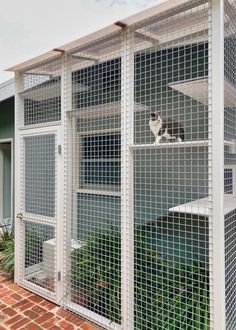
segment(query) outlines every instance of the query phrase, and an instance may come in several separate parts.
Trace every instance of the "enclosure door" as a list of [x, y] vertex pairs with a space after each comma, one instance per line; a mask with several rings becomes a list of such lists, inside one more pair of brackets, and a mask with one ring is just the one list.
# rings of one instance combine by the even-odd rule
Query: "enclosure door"
[[57, 237], [58, 230], [57, 226], [59, 219], [58, 205], [60, 205], [58, 192], [59, 188], [58, 178], [60, 166], [59, 130], [55, 128], [35, 129], [20, 134], [21, 145], [20, 152], [20, 182], [17, 182], [17, 187], [16, 197], [18, 200], [16, 214], [18, 224], [17, 228], [20, 228], [19, 277], [20, 284], [46, 298], [54, 301], [58, 301], [58, 292], [59, 280], [58, 270], [60, 267], [57, 256], [58, 236]]

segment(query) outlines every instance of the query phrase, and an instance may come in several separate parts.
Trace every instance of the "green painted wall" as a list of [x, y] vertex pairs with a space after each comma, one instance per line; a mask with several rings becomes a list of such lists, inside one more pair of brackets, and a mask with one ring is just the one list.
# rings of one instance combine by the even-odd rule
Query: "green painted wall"
[[[153, 238], [153, 244], [166, 254], [173, 254], [193, 260], [195, 254], [205, 262], [207, 246], [206, 238], [207, 226], [207, 220], [199, 217], [168, 214], [168, 208], [196, 199], [208, 196], [208, 151], [205, 146], [185, 149], [143, 149], [134, 151], [134, 218], [135, 224], [142, 224], [147, 227], [146, 232], [151, 230], [150, 234]], [[183, 124], [185, 131], [185, 141], [208, 139], [208, 108], [195, 101], [172, 90], [168, 84], [177, 81], [202, 77], [208, 75], [208, 44], [201, 44], [175, 49], [164, 50], [159, 52], [142, 53], [135, 56], [135, 102], [145, 106], [143, 111], [134, 113], [134, 136], [135, 144], [147, 144], [155, 142], [149, 127], [150, 112], [157, 109], [161, 111], [162, 115], [173, 117]], [[83, 83], [91, 89], [82, 96], [77, 98], [77, 107], [81, 107], [110, 102], [119, 101], [120, 96], [119, 71], [120, 60], [115, 60], [108, 71], [109, 64], [99, 67], [91, 67], [75, 74], [79, 83]], [[107, 222], [111, 222], [115, 225], [119, 225], [120, 215], [120, 198], [78, 194], [78, 217], [74, 225], [78, 231], [80, 239], [84, 239], [91, 234], [92, 228], [96, 229], [107, 226]], [[115, 128], [120, 127], [120, 116], [79, 119], [76, 129], [80, 132], [97, 129]], [[96, 69], [105, 77], [96, 74]], [[93, 95], [99, 95], [98, 99]], [[110, 78], [111, 87], [108, 83]]]
[[3, 193], [4, 191], [3, 198], [3, 217], [6, 218], [10, 218], [11, 214], [11, 155], [10, 144], [9, 146], [9, 150], [3, 150], [3, 171], [4, 175], [3, 182]]
[[[0, 103], [0, 140], [5, 139], [14, 138], [14, 97], [6, 100]], [[11, 150], [4, 148], [3, 151], [3, 174], [4, 178], [3, 187], [3, 218], [9, 218], [11, 214], [11, 157]]]
[[0, 102], [0, 139], [3, 139], [10, 138], [14, 137], [14, 99], [13, 97], [9, 99], [2, 102]]

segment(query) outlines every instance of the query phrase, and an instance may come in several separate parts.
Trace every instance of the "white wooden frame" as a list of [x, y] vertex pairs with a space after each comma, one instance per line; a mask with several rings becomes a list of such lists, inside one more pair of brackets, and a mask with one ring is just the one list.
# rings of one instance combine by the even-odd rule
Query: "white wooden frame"
[[[24, 147], [24, 139], [29, 137], [38, 136], [42, 136], [51, 134], [55, 135], [55, 186], [56, 184], [55, 193], [55, 216], [51, 217], [43, 216], [35, 214], [31, 214], [25, 211], [24, 187], [20, 186], [19, 190], [20, 198], [20, 210], [19, 208], [22, 218], [20, 221], [21, 241], [20, 243], [22, 256], [24, 256], [24, 251], [25, 235], [24, 237], [25, 223], [28, 222], [39, 224], [43, 224], [48, 225], [54, 228], [55, 232], [55, 236], [56, 242], [60, 241], [57, 236], [61, 231], [57, 228], [58, 224], [60, 227], [61, 211], [61, 182], [59, 179], [62, 175], [61, 169], [62, 163], [61, 155], [58, 152], [58, 147], [61, 143], [61, 131], [60, 126], [53, 125], [49, 127], [41, 126], [40, 128], [37, 124], [37, 127], [28, 130], [19, 131], [19, 135], [21, 154], [21, 158], [20, 162], [23, 164], [23, 168], [20, 174], [20, 182], [25, 182], [24, 163], [25, 148]], [[55, 251], [56, 256], [55, 269], [55, 279], [55, 291], [51, 292], [32, 283], [27, 281], [25, 271], [24, 264], [24, 260], [21, 256], [20, 269], [20, 284], [32, 291], [45, 297], [45, 298], [54, 302], [59, 302], [61, 300], [61, 296], [58, 278], [58, 269], [61, 269], [61, 264], [58, 265], [58, 255], [61, 255], [57, 252], [58, 246], [56, 244]]]
[[[189, 141], [181, 143], [169, 144], [164, 143], [160, 145], [147, 144], [133, 145], [134, 86], [134, 77], [133, 68], [134, 52], [133, 48], [134, 44], [132, 28], [133, 20], [126, 20], [131, 27], [123, 25], [122, 30], [123, 38], [122, 45], [122, 87], [121, 104], [122, 174], [121, 193], [103, 190], [99, 191], [92, 189], [76, 189], [81, 193], [111, 196], [121, 196], [121, 212], [122, 280], [122, 321], [121, 326], [115, 324], [109, 325], [104, 318], [72, 303], [66, 303], [67, 307], [104, 326], [108, 329], [134, 329], [134, 270], [133, 185], [133, 150], [143, 149], [166, 148], [208, 147], [209, 193], [207, 208], [209, 219], [209, 241], [210, 303], [211, 327], [215, 330], [225, 330], [225, 277], [224, 214], [224, 168], [233, 168], [233, 177], [235, 178], [235, 166], [224, 166], [224, 145], [231, 147], [233, 142], [224, 140], [224, 88], [228, 87], [224, 84], [224, 9], [222, 0], [212, 0], [209, 4], [209, 74], [205, 88], [208, 89], [208, 98], [206, 102], [209, 108], [209, 135], [208, 140], [196, 141]], [[21, 71], [16, 73], [16, 127], [15, 176], [16, 188], [15, 213], [21, 209], [20, 194], [20, 182], [21, 174], [20, 158], [23, 146], [19, 142], [21, 137], [45, 133], [58, 129], [59, 142], [62, 146], [62, 153], [58, 162], [58, 175], [61, 179], [58, 183], [58, 204], [57, 223], [46, 218], [46, 224], [55, 225], [57, 240], [57, 274], [61, 273], [57, 280], [57, 289], [55, 301], [59, 303], [67, 292], [65, 277], [68, 271], [69, 263], [67, 259], [70, 250], [71, 228], [71, 214], [75, 210], [69, 210], [70, 205], [76, 204], [71, 194], [76, 185], [69, 177], [70, 170], [75, 171], [68, 163], [69, 145], [72, 141], [72, 137], [66, 136], [72, 125], [66, 123], [68, 111], [73, 117], [71, 94], [72, 85], [70, 56], [65, 52], [85, 43], [91, 42], [112, 32], [121, 30], [118, 26], [113, 26], [94, 35], [67, 45], [47, 56], [55, 56], [59, 50], [62, 54], [62, 81], [61, 88], [62, 106], [62, 118], [60, 122], [37, 125], [29, 127], [17, 127], [19, 112], [22, 106], [22, 101], [19, 96], [23, 82]], [[16, 236], [16, 253], [15, 282], [23, 283], [20, 279], [22, 275], [19, 264], [22, 253], [20, 247], [20, 239]], [[22, 232], [23, 219], [15, 222], [16, 232]], [[101, 130], [89, 132], [78, 133], [78, 140], [81, 135], [100, 134]], [[175, 0], [176, 5], [187, 3], [187, 1]], [[173, 1], [167, 1], [170, 7], [174, 7]], [[35, 60], [26, 65], [36, 64]], [[16, 69], [22, 69], [21, 65]], [[105, 129], [104, 133], [110, 132]], [[36, 222], [41, 222], [40, 218]]]
[[211, 310], [211, 325], [214, 330], [224, 330], [226, 325], [225, 312], [225, 254], [224, 221], [224, 7], [223, 0], [213, 0], [210, 2], [209, 25], [209, 53], [208, 55], [211, 60], [209, 62], [209, 127], [209, 196], [210, 200], [209, 225], [209, 248], [210, 286], [211, 290], [210, 294]]
[[[121, 191], [120, 193], [121, 187], [118, 185], [114, 185], [100, 184], [94, 185], [96, 184], [90, 184], [86, 185], [86, 188], [80, 188], [80, 182], [77, 182], [77, 187], [79, 187], [75, 190], [80, 193], [90, 194], [94, 195], [115, 196], [121, 196]], [[81, 137], [86, 136], [93, 136], [98, 135], [98, 136], [103, 134], [105, 135], [110, 133], [111, 134], [120, 134], [121, 136], [121, 129], [119, 128], [115, 128], [113, 129], [108, 129], [92, 131], [93, 132], [89, 131], [78, 132], [76, 133], [76, 137], [78, 148], [76, 154], [77, 154], [76, 159], [80, 158], [81, 141]], [[79, 164], [76, 170], [76, 178], [79, 178], [80, 172], [80, 165]], [[113, 157], [112, 161], [118, 161], [122, 159], [114, 159]], [[103, 160], [96, 159], [93, 161], [101, 161]], [[104, 161], [108, 161], [108, 159], [104, 159]], [[95, 187], [99, 188], [101, 189], [94, 189]], [[117, 190], [111, 188], [115, 188], [116, 186]]]
[[[60, 227], [63, 227], [62, 218], [62, 198], [61, 193], [63, 185], [60, 180], [63, 176], [63, 162], [62, 155], [58, 153], [58, 145], [62, 145], [61, 123], [60, 121], [33, 125], [22, 127], [20, 119], [21, 112], [24, 106], [22, 98], [20, 94], [23, 88], [23, 73], [16, 73], [15, 120], [15, 137], [16, 141], [15, 146], [15, 233], [17, 233], [15, 236], [15, 282], [44, 297], [55, 302], [60, 303], [62, 296], [62, 288], [58, 279], [58, 272], [62, 270], [61, 259], [61, 252], [57, 252], [60, 246], [60, 250], [62, 246], [60, 242], [61, 238], [56, 236], [63, 232]], [[56, 202], [55, 217], [52, 218], [28, 213], [25, 213], [24, 202], [24, 189], [21, 183], [23, 178], [24, 182], [24, 138], [34, 136], [48, 135], [49, 134], [55, 134], [55, 156], [56, 176], [55, 180], [56, 188]], [[49, 292], [49, 291], [29, 282], [25, 279], [24, 258], [24, 230], [26, 221], [32, 221], [32, 217], [34, 223], [46, 224], [52, 226], [55, 230], [55, 235], [57, 244], [56, 247], [55, 280], [55, 292]], [[20, 212], [20, 218], [17, 216]]]

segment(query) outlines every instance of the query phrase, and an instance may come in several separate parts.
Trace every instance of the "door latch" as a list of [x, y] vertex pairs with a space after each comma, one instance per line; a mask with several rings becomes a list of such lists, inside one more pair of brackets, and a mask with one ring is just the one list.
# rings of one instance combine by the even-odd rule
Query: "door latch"
[[16, 218], [20, 219], [21, 221], [23, 218], [23, 214], [22, 213], [18, 213], [16, 216]]

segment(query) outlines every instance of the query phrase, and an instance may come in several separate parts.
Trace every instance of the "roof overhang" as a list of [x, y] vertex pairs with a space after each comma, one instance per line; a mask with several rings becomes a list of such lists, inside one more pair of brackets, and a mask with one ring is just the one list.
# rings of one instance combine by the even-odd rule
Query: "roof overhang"
[[157, 5], [124, 19], [118, 21], [111, 25], [73, 41], [56, 48], [48, 52], [29, 60], [9, 68], [5, 71], [14, 71], [12, 72], [20, 71], [24, 71], [32, 67], [41, 62], [48, 61], [52, 60], [61, 54], [61, 52], [69, 52], [77, 48], [85, 46], [87, 44], [120, 31], [125, 27], [129, 27], [154, 16], [159, 15], [178, 6], [183, 5], [189, 2], [189, 0], [159, 0]]

